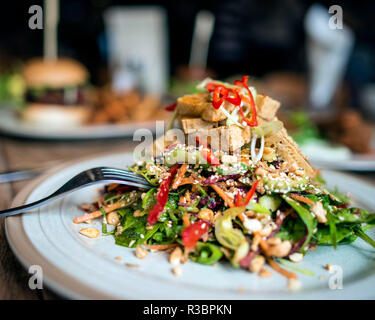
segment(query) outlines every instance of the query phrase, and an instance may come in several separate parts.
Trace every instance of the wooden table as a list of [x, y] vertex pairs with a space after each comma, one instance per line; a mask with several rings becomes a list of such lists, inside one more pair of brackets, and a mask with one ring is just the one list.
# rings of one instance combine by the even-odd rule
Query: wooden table
[[[13, 170], [28, 168], [36, 168], [53, 165], [51, 163], [78, 159], [83, 157], [99, 155], [112, 152], [123, 152], [132, 151], [137, 142], [134, 142], [130, 139], [122, 139], [97, 141], [73, 142], [46, 142], [27, 140], [13, 139], [0, 136], [0, 171]], [[28, 282], [31, 275], [20, 265], [10, 249], [5, 237], [4, 224], [3, 218], [0, 222], [0, 300], [7, 299], [59, 299], [58, 296], [46, 288], [42, 290], [31, 290], [28, 286]], [[14, 183], [0, 184], [0, 209], [4, 209], [8, 207], [16, 194], [29, 181], [23, 181]], [[361, 178], [373, 183], [375, 183], [375, 173], [362, 175]]]

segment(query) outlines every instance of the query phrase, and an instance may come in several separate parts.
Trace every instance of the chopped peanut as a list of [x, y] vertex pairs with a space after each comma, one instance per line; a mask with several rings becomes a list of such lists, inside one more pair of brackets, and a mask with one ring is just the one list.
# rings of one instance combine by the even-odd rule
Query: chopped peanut
[[210, 221], [213, 221], [214, 216], [214, 212], [210, 209], [206, 208], [208, 209], [203, 209], [198, 212], [198, 218]]
[[137, 246], [135, 252], [136, 257], [140, 259], [142, 259], [146, 258], [148, 254], [147, 250], [143, 249], [141, 246]]
[[182, 271], [183, 270], [179, 267], [176, 267], [172, 269], [172, 273], [177, 277], [181, 275]]
[[301, 253], [296, 252], [292, 254], [289, 257], [289, 259], [293, 262], [297, 263], [302, 261], [303, 259], [303, 254]]
[[290, 251], [292, 247], [290, 241], [284, 241], [278, 244], [274, 245], [273, 245], [269, 247], [269, 253], [271, 256], [278, 257], [283, 257], [287, 256]]
[[262, 267], [258, 273], [259, 276], [262, 277], [268, 277], [272, 276], [272, 272], [267, 269], [263, 267]]
[[94, 228], [84, 228], [79, 231], [82, 235], [83, 235], [90, 238], [97, 238], [99, 236], [100, 232], [98, 229]]
[[256, 256], [251, 262], [249, 266], [249, 270], [254, 273], [258, 273], [261, 269], [265, 263], [265, 258], [262, 256]]
[[327, 221], [327, 220], [326, 216], [327, 212], [323, 207], [323, 206], [322, 202], [318, 201], [313, 204], [311, 208], [311, 212], [315, 215], [318, 221], [318, 222], [322, 223], [326, 223]]
[[142, 211], [140, 210], [135, 210], [133, 214], [134, 217], [138, 217], [141, 216]]
[[107, 215], [107, 223], [111, 225], [118, 225], [120, 221], [120, 215], [116, 212], [112, 212], [108, 214]]
[[260, 176], [264, 176], [263, 177], [267, 174], [266, 170], [264, 170], [264, 169], [260, 167], [256, 169], [255, 174]]
[[173, 265], [180, 263], [182, 255], [183, 254], [181, 249], [180, 247], [176, 247], [171, 253], [169, 259], [170, 264], [174, 264]]

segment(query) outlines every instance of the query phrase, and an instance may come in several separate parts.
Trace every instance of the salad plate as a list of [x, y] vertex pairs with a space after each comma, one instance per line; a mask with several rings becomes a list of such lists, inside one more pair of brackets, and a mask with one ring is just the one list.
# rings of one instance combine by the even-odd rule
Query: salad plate
[[[43, 269], [43, 284], [65, 297], [83, 299], [264, 299], [375, 299], [374, 287], [375, 283], [375, 249], [360, 239], [350, 244], [338, 246], [336, 250], [331, 246], [320, 246], [315, 250], [308, 253], [303, 261], [295, 265], [299, 270], [298, 275], [302, 285], [299, 290], [288, 290], [286, 278], [274, 272], [271, 277], [262, 278], [245, 270], [233, 268], [229, 263], [219, 262], [213, 266], [207, 266], [188, 261], [180, 266], [182, 273], [177, 277], [172, 271], [172, 266], [168, 261], [168, 255], [163, 252], [150, 252], [145, 259], [138, 259], [135, 254], [135, 249], [115, 245], [114, 237], [101, 235], [93, 240], [78, 233], [83, 226], [74, 223], [73, 219], [83, 214], [78, 207], [82, 202], [92, 202], [96, 199], [99, 187], [95, 186], [77, 191], [64, 198], [26, 214], [6, 218], [6, 228], [7, 238], [13, 251], [25, 268], [36, 265]], [[16, 197], [12, 206], [32, 202], [47, 195], [77, 173], [92, 167], [103, 166], [123, 168], [134, 163], [132, 154], [114, 154], [97, 158], [87, 159], [61, 166], [33, 181]], [[341, 193], [349, 194], [358, 205], [375, 212], [375, 187], [347, 174], [327, 170], [322, 173], [329, 189], [337, 187]], [[101, 221], [94, 220], [87, 225], [101, 229]], [[374, 230], [367, 232], [372, 238], [375, 234]]]

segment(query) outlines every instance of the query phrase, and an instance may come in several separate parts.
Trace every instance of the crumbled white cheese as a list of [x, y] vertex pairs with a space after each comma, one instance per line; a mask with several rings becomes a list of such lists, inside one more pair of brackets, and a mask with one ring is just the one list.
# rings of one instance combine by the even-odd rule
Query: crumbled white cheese
[[243, 223], [244, 227], [250, 232], [255, 232], [260, 230], [261, 228], [262, 230], [262, 225], [260, 221], [256, 219], [245, 219], [245, 221]]

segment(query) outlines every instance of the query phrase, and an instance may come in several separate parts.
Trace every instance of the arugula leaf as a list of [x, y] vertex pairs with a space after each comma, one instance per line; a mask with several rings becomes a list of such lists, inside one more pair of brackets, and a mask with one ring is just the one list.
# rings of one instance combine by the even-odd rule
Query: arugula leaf
[[138, 217], [134, 217], [132, 213], [127, 213], [123, 218], [121, 222], [122, 231], [121, 234], [115, 235], [115, 242], [116, 244], [128, 247], [136, 247], [139, 243], [142, 243], [144, 238], [141, 238], [141, 234], [144, 236], [147, 232], [146, 228], [147, 220], [147, 216]]
[[[353, 233], [353, 230], [349, 227], [344, 226], [340, 225], [336, 225], [336, 242], [339, 244], [346, 244], [355, 241], [356, 237]], [[318, 245], [333, 245], [330, 229], [325, 227], [322, 227], [317, 230], [313, 237], [317, 242]]]
[[310, 212], [310, 211], [298, 202], [292, 199], [286, 195], [282, 195], [282, 197], [297, 213], [301, 219], [304, 223], [307, 229], [307, 234], [306, 239], [302, 246], [301, 247], [304, 252], [304, 247], [309, 243], [311, 238], [313, 234], [313, 231], [317, 223], [316, 220]]
[[353, 228], [354, 233], [358, 236], [363, 240], [375, 248], [375, 241], [368, 236], [359, 226], [357, 226]]
[[292, 219], [288, 217], [287, 217], [283, 223], [280, 229], [280, 230], [275, 236], [281, 239], [282, 240], [290, 240], [294, 242], [298, 241], [300, 239], [304, 236], [306, 232], [306, 228], [305, 225], [301, 219]]
[[328, 221], [330, 233], [332, 243], [335, 249], [337, 248], [337, 230], [335, 222], [335, 218], [331, 212], [329, 211], [327, 211], [327, 215], [326, 216]]
[[367, 223], [372, 224], [370, 223], [375, 223], [375, 214], [366, 210], [357, 208], [338, 208], [332, 212], [335, 214], [335, 223]]

